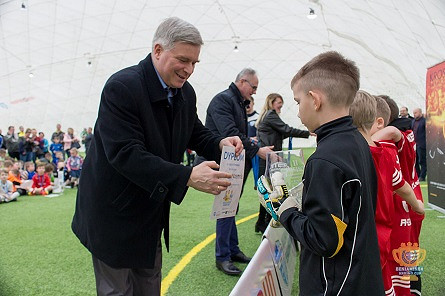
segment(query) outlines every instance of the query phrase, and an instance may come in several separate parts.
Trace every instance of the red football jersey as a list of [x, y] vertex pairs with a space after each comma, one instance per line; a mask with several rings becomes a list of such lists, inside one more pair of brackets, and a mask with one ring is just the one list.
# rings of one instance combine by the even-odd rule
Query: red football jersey
[[[423, 198], [417, 174], [415, 169], [416, 149], [416, 144], [414, 139], [414, 135], [411, 129], [407, 131], [402, 131], [402, 139], [397, 143], [398, 151], [402, 172], [404, 178], [411, 186], [418, 200], [421, 200], [423, 203]], [[410, 217], [412, 223], [411, 230], [411, 237], [410, 241], [413, 243], [419, 243], [419, 239], [421, 228], [422, 222], [424, 218], [424, 215], [419, 215], [411, 210], [409, 211]]]
[[377, 141], [375, 146], [370, 146], [371, 151], [376, 169], [378, 183], [377, 204], [375, 217], [380, 253], [380, 260], [382, 268], [385, 266], [388, 257], [391, 253], [391, 248], [390, 239], [393, 226], [393, 217], [395, 216], [394, 207], [393, 192], [403, 186], [404, 182], [399, 165], [395, 157], [388, 148], [383, 147]]

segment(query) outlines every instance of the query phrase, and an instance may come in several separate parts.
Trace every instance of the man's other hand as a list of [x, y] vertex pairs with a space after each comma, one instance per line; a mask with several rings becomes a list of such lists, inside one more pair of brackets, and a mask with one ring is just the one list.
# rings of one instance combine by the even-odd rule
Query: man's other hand
[[[232, 184], [227, 180], [233, 176], [231, 174], [214, 170], [219, 168], [219, 165], [214, 161], [205, 161], [198, 165], [193, 168], [187, 186], [192, 187], [197, 190], [215, 195], [217, 195], [222, 191], [227, 190], [225, 189]], [[236, 137], [231, 137], [234, 138], [240, 138]], [[220, 141], [223, 142], [224, 140]]]
[[241, 139], [237, 136], [231, 136], [233, 137], [228, 137], [221, 140], [219, 144], [219, 147], [221, 151], [223, 148], [223, 146], [228, 146], [235, 147], [235, 153], [237, 157], [240, 154], [244, 148]]

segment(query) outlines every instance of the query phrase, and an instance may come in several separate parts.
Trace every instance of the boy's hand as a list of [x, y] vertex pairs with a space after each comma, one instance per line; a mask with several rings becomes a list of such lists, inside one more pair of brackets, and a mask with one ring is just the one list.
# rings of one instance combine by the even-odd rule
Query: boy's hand
[[423, 215], [425, 214], [424, 205], [422, 201], [418, 200], [418, 204], [416, 208], [412, 208], [413, 211], [419, 215]]

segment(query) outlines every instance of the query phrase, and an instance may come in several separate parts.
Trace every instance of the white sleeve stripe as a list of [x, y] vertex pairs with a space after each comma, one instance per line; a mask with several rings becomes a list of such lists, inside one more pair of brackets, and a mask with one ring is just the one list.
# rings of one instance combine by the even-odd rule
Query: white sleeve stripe
[[399, 184], [400, 182], [401, 184], [402, 179], [402, 175], [400, 171], [396, 170], [394, 174], [393, 173], [392, 185], [395, 186]]

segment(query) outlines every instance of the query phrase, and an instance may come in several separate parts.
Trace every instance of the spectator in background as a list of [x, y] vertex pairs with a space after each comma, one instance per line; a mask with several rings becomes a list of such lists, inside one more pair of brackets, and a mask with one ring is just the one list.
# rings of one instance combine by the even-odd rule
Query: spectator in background
[[[273, 146], [274, 151], [282, 151], [282, 143], [285, 138], [291, 137], [308, 138], [310, 134], [310, 132], [306, 130], [302, 130], [291, 127], [282, 121], [280, 117], [281, 110], [284, 103], [282, 96], [276, 93], [270, 93], [267, 97], [262, 110], [256, 123], [258, 142], [260, 147], [269, 146]], [[260, 207], [258, 219], [255, 225], [255, 232], [264, 232], [268, 225], [271, 217], [266, 211], [264, 207], [260, 205]], [[260, 159], [259, 164], [259, 176], [264, 175], [266, 167], [266, 162], [264, 159]]]
[[92, 131], [93, 131], [92, 127], [89, 127], [87, 130], [87, 135], [86, 133], [84, 141], [85, 147], [85, 153], [87, 154], [91, 144], [92, 138], [93, 140], [93, 135]]
[[42, 148], [43, 153], [45, 153], [49, 151], [49, 143], [47, 139], [45, 139], [45, 136], [43, 132], [39, 132], [40, 144], [41, 150]]
[[9, 172], [6, 170], [2, 169], [0, 173], [0, 203], [5, 202], [16, 201], [18, 196], [21, 195], [17, 192], [13, 192], [13, 183], [10, 181], [8, 179]]
[[6, 148], [8, 151], [9, 156], [16, 159], [20, 159], [19, 146], [19, 138], [17, 134], [16, 135], [14, 126], [9, 126], [7, 134], [5, 136], [5, 142]]
[[70, 150], [70, 155], [71, 155], [67, 160], [66, 164], [66, 168], [70, 175], [70, 179], [68, 180], [66, 185], [70, 184], [72, 188], [78, 185], [78, 180], [79, 180], [83, 162], [83, 159], [78, 155], [78, 151], [75, 147]]
[[6, 156], [6, 150], [4, 148], [0, 148], [0, 161], [4, 161]]
[[33, 158], [34, 145], [34, 139], [32, 134], [31, 133], [31, 129], [27, 128], [24, 137], [20, 137], [19, 145], [20, 159], [21, 160], [25, 162], [31, 161], [35, 158]]
[[19, 130], [18, 137], [24, 137], [25, 135], [25, 130], [23, 126], [19, 126]]
[[3, 137], [1, 129], [0, 130], [0, 148], [3, 148], [5, 146], [4, 137]]
[[80, 142], [78, 138], [74, 135], [74, 131], [73, 128], [68, 128], [66, 133], [63, 138], [64, 151], [66, 152], [68, 158], [69, 156], [70, 158], [70, 152], [71, 148], [80, 148]]
[[31, 131], [33, 142], [34, 143], [33, 150], [33, 160], [34, 162], [39, 159], [44, 157], [43, 149], [42, 148], [40, 144], [41, 144], [41, 140], [40, 136], [37, 135], [37, 130], [33, 128]]
[[54, 138], [58, 137], [60, 141], [58, 142], [63, 143], [64, 133], [61, 129], [61, 124], [57, 124], [56, 127], [56, 131], [52, 134], [51, 141], [54, 142]]
[[50, 150], [52, 154], [53, 160], [56, 159], [56, 152], [59, 151], [63, 154], [64, 148], [63, 150], [63, 146], [60, 142], [60, 138], [59, 137], [55, 137], [53, 140], [53, 142], [50, 146]]
[[30, 192], [31, 195], [47, 195], [52, 192], [52, 188], [50, 178], [45, 172], [45, 165], [44, 163], [40, 163], [38, 164], [37, 165], [37, 173], [33, 176], [32, 180], [33, 182], [32, 186], [32, 190]]
[[409, 114], [408, 109], [406, 106], [404, 106], [400, 108], [399, 118], [406, 118], [413, 119], [413, 117]]
[[255, 124], [259, 116], [258, 112], [254, 110], [254, 99], [251, 95], [250, 98], [246, 100], [245, 101], [246, 105], [246, 109], [248, 125], [248, 130], [247, 134], [256, 144], [257, 142], [257, 137], [256, 139], [257, 133], [257, 128]]
[[412, 122], [412, 128], [416, 144], [416, 161], [415, 165], [416, 171], [420, 181], [425, 181], [426, 176], [427, 172], [426, 151], [426, 122], [424, 117], [420, 108], [413, 109], [414, 120]]

